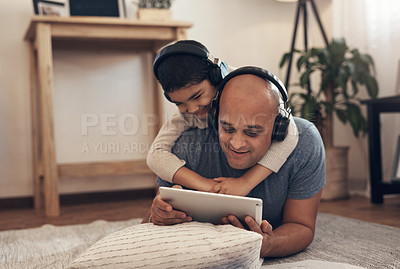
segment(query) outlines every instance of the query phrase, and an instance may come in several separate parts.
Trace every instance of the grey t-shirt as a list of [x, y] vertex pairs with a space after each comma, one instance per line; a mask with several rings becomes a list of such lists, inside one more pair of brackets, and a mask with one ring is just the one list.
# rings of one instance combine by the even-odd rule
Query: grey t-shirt
[[[286, 199], [304, 199], [311, 198], [320, 191], [325, 184], [325, 154], [323, 142], [318, 131], [313, 124], [303, 119], [294, 117], [299, 133], [299, 138], [297, 146], [290, 155], [285, 163], [278, 172], [272, 174], [259, 184], [247, 195], [250, 197], [255, 197], [263, 199], [263, 219], [267, 220], [275, 229], [282, 224], [282, 217], [283, 209]], [[218, 142], [218, 135], [213, 128], [199, 129], [195, 128], [184, 132], [174, 145], [172, 152], [180, 158], [186, 161], [186, 167], [206, 178], [227, 177], [239, 177], [244, 174], [247, 170], [238, 170], [230, 167], [222, 150]], [[172, 184], [157, 177], [157, 185], [170, 187]]]

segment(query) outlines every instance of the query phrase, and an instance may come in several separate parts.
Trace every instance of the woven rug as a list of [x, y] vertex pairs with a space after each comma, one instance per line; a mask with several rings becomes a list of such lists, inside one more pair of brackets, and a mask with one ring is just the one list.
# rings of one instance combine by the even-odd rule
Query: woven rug
[[[330, 268], [339, 268], [337, 264], [331, 263], [332, 267], [326, 266], [330, 264], [320, 262], [335, 262], [344, 265], [352, 265], [367, 268], [385, 268], [400, 269], [400, 229], [336, 216], [328, 214], [321, 213], [318, 216], [316, 233], [313, 243], [303, 252], [281, 259], [266, 259], [262, 268], [320, 268], [323, 263], [325, 269]], [[129, 226], [139, 224], [139, 218], [126, 221], [112, 222], [99, 220], [89, 224], [81, 225], [61, 226], [45, 225], [39, 228], [20, 230], [13, 230], [0, 232], [0, 268], [20, 269], [25, 268], [65, 268], [71, 261], [95, 242], [106, 235]]]

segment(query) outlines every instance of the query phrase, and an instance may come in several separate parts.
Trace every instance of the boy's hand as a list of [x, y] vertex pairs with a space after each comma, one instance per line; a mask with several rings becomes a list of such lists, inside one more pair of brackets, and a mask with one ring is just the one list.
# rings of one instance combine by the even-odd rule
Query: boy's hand
[[220, 189], [220, 183], [208, 178], [204, 178], [204, 179], [201, 184], [199, 184], [198, 188], [195, 188], [196, 190], [201, 191], [214, 193], [218, 193], [218, 192]]
[[246, 196], [251, 190], [252, 189], [244, 178], [241, 177], [237, 178], [220, 177], [214, 179], [215, 182], [219, 182], [218, 187], [215, 187], [216, 189], [219, 188], [219, 190], [214, 192], [217, 192], [221, 194], [225, 194], [241, 196]]

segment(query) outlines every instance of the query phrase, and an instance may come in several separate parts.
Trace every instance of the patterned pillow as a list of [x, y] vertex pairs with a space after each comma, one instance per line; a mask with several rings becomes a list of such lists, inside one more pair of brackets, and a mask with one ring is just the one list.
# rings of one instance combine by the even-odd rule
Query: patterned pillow
[[151, 224], [145, 224], [135, 225], [113, 233], [98, 241], [72, 262], [68, 268], [185, 268], [260, 268], [263, 261], [260, 257], [260, 251], [263, 237], [257, 233], [237, 228], [230, 225], [214, 225], [209, 223], [191, 222], [170, 226], [158, 226]]

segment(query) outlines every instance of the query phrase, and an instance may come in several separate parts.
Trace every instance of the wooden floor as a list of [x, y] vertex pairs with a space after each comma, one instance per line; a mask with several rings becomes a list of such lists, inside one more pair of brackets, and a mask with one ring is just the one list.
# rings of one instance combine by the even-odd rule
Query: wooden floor
[[[61, 205], [61, 215], [58, 217], [45, 217], [42, 211], [36, 211], [33, 209], [0, 210], [0, 230], [20, 229], [27, 228], [38, 227], [44, 224], [65, 225], [90, 223], [95, 220], [101, 219], [110, 221], [125, 220], [133, 218], [142, 218], [146, 213], [150, 206], [152, 201], [151, 197], [127, 201], [88, 203], [77, 205]], [[353, 197], [349, 199], [329, 202], [321, 202], [320, 208], [320, 212], [324, 212], [375, 223], [393, 226], [400, 228], [400, 196], [395, 196], [391, 197], [385, 197], [384, 204], [378, 205], [371, 204], [368, 198], [360, 197]]]
[[320, 213], [321, 212], [329, 213], [345, 217], [352, 218], [374, 223], [392, 226], [400, 228], [400, 195], [394, 196], [385, 196], [383, 204], [372, 204], [368, 198], [356, 196], [349, 199], [327, 202], [321, 202], [319, 209]]

